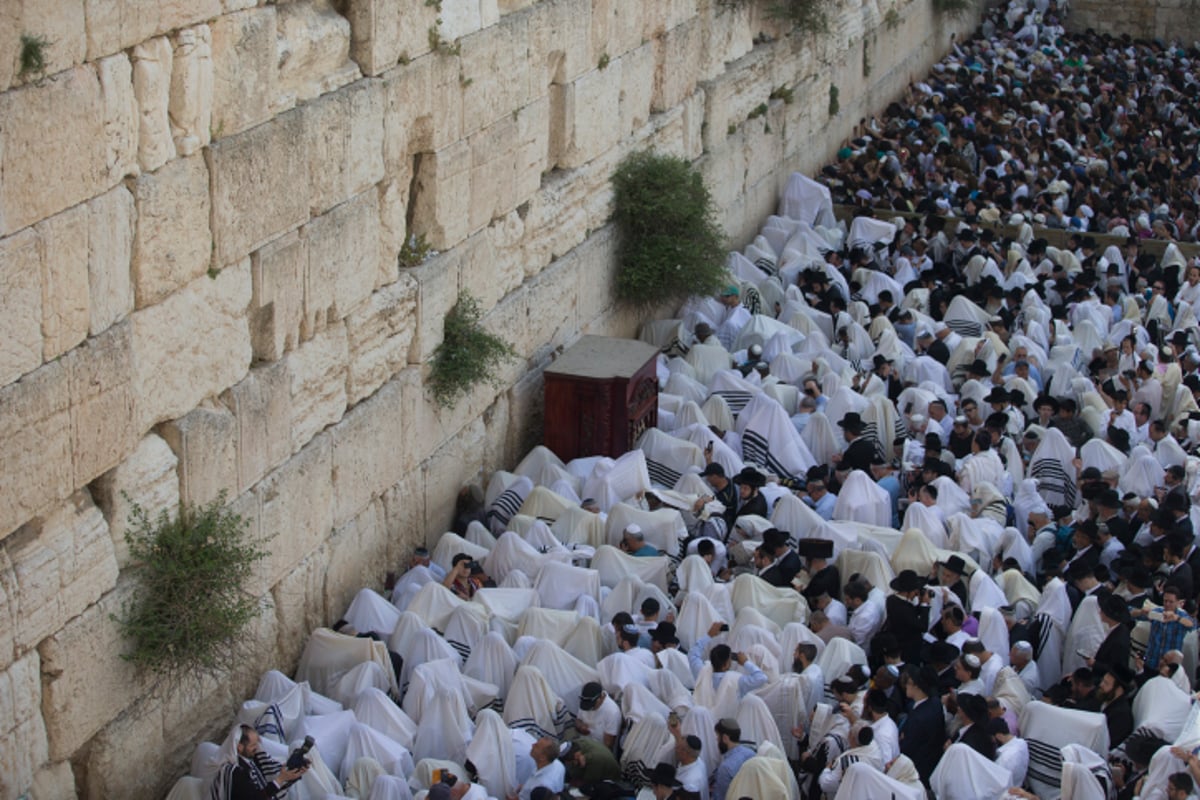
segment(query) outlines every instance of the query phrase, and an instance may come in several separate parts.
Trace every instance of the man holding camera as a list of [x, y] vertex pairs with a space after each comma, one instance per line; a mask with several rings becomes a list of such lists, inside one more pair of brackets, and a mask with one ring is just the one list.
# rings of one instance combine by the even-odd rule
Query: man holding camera
[[309, 763], [301, 757], [299, 766], [294, 768], [282, 765], [263, 751], [257, 731], [247, 725], [240, 725], [236, 745], [237, 761], [224, 765], [216, 780], [214, 795], [215, 800], [271, 800], [285, 797], [289, 786], [303, 776], [309, 768]]

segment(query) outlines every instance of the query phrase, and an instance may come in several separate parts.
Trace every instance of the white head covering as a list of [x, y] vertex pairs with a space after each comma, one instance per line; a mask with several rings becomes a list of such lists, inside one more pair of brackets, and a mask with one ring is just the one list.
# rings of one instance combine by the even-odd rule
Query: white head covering
[[515, 793], [518, 788], [512, 738], [501, 716], [492, 710], [485, 709], [477, 715], [475, 733], [466, 751], [466, 758], [474, 764], [481, 783], [491, 797], [504, 798]]

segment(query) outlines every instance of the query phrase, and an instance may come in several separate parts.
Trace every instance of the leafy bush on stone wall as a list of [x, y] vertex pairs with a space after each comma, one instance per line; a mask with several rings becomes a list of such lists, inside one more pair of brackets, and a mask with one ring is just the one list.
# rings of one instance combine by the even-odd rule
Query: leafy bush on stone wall
[[619, 300], [635, 305], [657, 305], [691, 295], [713, 293], [726, 281], [724, 235], [717, 220], [713, 199], [700, 173], [686, 159], [654, 153], [648, 150], [632, 153], [619, 165], [613, 177], [615, 210], [614, 215], [621, 237], [618, 255], [617, 292]]
[[508, 342], [484, 330], [480, 323], [481, 313], [478, 302], [469, 292], [461, 291], [455, 305], [445, 317], [443, 342], [435, 349], [429, 380], [429, 386], [435, 402], [442, 408], [452, 407], [458, 399], [476, 385], [482, 382], [499, 383], [499, 369], [504, 362], [516, 356], [516, 352]]

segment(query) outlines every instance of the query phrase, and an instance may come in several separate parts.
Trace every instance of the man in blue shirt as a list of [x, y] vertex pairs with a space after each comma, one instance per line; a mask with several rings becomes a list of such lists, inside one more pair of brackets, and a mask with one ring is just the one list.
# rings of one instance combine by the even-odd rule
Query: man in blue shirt
[[[744, 673], [738, 680], [738, 697], [742, 697], [749, 692], [762, 687], [767, 683], [768, 676], [743, 653], [736, 653], [736, 659]], [[730, 669], [735, 655], [727, 645], [720, 644], [713, 647], [710, 658], [713, 670], [712, 677], [712, 684], [714, 691], [718, 689], [720, 684]], [[704, 666], [703, 654], [707, 648], [711, 638], [722, 632], [723, 622], [713, 622], [706, 636], [701, 637], [688, 652], [689, 663], [694, 679], [698, 677]]]
[[1171, 650], [1182, 649], [1182, 643], [1186, 634], [1195, 627], [1195, 622], [1180, 605], [1180, 590], [1171, 584], [1163, 589], [1163, 599], [1162, 606], [1151, 610], [1137, 609], [1131, 612], [1132, 616], [1139, 618], [1147, 618], [1152, 622], [1145, 657], [1145, 673], [1153, 678], [1163, 654]]
[[620, 549], [627, 553], [636, 557], [651, 557], [659, 555], [659, 551], [653, 546], [646, 543], [644, 535], [639, 525], [631, 524], [625, 528], [620, 545]]
[[900, 522], [898, 505], [901, 494], [901, 484], [895, 475], [893, 466], [880, 457], [876, 457], [872, 462], [871, 471], [876, 483], [888, 492], [890, 499], [891, 516], [893, 528], [899, 528]]
[[740, 728], [736, 720], [723, 718], [714, 726], [718, 739], [718, 747], [723, 756], [714, 776], [711, 800], [725, 800], [731, 782], [744, 763], [755, 755], [754, 751], [749, 747], [740, 743]]
[[819, 479], [815, 480], [810, 479], [805, 486], [806, 495], [803, 499], [809, 506], [813, 508], [820, 517], [826, 521], [831, 521], [837, 499], [836, 495], [828, 491], [824, 481]]

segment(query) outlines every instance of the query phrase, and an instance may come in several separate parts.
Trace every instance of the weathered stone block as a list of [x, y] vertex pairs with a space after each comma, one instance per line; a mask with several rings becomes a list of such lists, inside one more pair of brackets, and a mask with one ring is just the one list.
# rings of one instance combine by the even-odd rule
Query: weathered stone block
[[401, 440], [402, 425], [400, 414], [402, 406], [401, 385], [391, 382], [347, 413], [341, 422], [330, 429], [332, 448], [332, 487], [334, 498], [333, 521], [335, 527], [344, 524], [362, 511], [372, 499], [382, 494], [385, 489], [400, 479], [405, 470], [404, 451], [395, 444]]
[[179, 155], [186, 156], [195, 153], [210, 142], [213, 93], [213, 71], [210, 29], [206, 24], [178, 31], [173, 37], [174, 52], [170, 86], [169, 117], [174, 144]]
[[424, 363], [432, 356], [433, 352], [443, 339], [443, 319], [456, 302], [460, 284], [460, 255], [456, 252], [444, 252], [409, 271], [418, 282], [418, 325], [408, 363]]
[[291, 444], [293, 453], [305, 446], [318, 432], [341, 419], [346, 407], [346, 366], [348, 358], [348, 349], [345, 323], [339, 322], [322, 331], [286, 356], [286, 363], [290, 379], [291, 403]]
[[277, 96], [276, 10], [275, 6], [264, 6], [218, 17], [210, 24], [213, 79], [212, 126], [215, 138], [220, 138], [244, 131], [268, 119]]
[[0, 92], [25, 79], [19, 76], [20, 67], [19, 60], [21, 33], [43, 37], [49, 43], [43, 50], [46, 63], [44, 72], [37, 75], [53, 75], [82, 63], [86, 54], [86, 34], [82, 0], [21, 0], [7, 3], [4, 9], [0, 11], [0, 53], [5, 54], [0, 60]]
[[595, 69], [569, 84], [551, 87], [552, 134], [550, 144], [553, 161], [560, 167], [570, 169], [588, 162], [616, 144], [621, 132], [620, 98], [622, 61], [616, 61], [603, 70]]
[[407, 273], [395, 282], [372, 294], [369, 300], [349, 315], [346, 320], [349, 356], [348, 401], [352, 406], [374, 392], [407, 365], [409, 353], [417, 326], [417, 280]]
[[[438, 17], [438, 31], [444, 40], [452, 42], [476, 32], [486, 25], [494, 24], [499, 15], [495, 0], [488, 0], [482, 3], [478, 0], [442, 0]], [[487, 7], [488, 21], [484, 19], [484, 6]]]
[[102, 800], [111, 797], [161, 796], [168, 765], [166, 747], [154, 748], [154, 752], [146, 754], [138, 760], [144, 766], [137, 770], [122, 769], [122, 765], [128, 764], [136, 751], [132, 743], [156, 736], [162, 737], [163, 723], [162, 700], [158, 697], [143, 697], [105, 725], [95, 738], [87, 754], [87, 766], [89, 777], [86, 800]]
[[481, 419], [477, 419], [446, 442], [421, 465], [425, 480], [424, 503], [426, 512], [425, 527], [427, 534], [426, 545], [432, 547], [443, 532], [449, 529], [456, 498], [461, 487], [467, 483], [479, 481], [484, 467], [482, 456], [485, 449], [484, 425]]
[[69, 352], [64, 359], [68, 372], [71, 407], [71, 431], [74, 486], [81, 486], [117, 464], [136, 446], [141, 431], [136, 427], [135, 402], [131, 381], [133, 372], [132, 355], [133, 342], [131, 324], [121, 324], [112, 327]]
[[695, 88], [703, 36], [698, 20], [694, 19], [668, 30], [658, 42], [658, 59], [651, 110], [658, 112], [667, 110], [681, 103]]
[[351, 55], [365, 74], [378, 75], [391, 68], [403, 59], [414, 60], [430, 51], [428, 29], [436, 24], [437, 12], [433, 6], [407, 4], [397, 0], [349, 0], [346, 9], [351, 28]]
[[56, 631], [115, 586], [118, 569], [107, 524], [87, 492], [83, 491], [75, 494], [53, 513], [22, 526], [7, 542], [16, 582], [16, 645], [19, 651], [33, 648], [43, 639]]
[[604, 54], [615, 60], [630, 50], [646, 43], [646, 18], [654, 14], [652, 6], [637, 0], [593, 0], [591, 23], [591, 52], [594, 65]]
[[200, 277], [159, 304], [133, 314], [134, 385], [136, 389], [138, 430], [147, 430], [155, 423], [181, 415], [196, 407], [202, 399], [219, 393], [245, 376], [251, 360], [250, 339], [246, 313], [251, 293], [249, 259], [223, 270], [214, 278]]
[[[43, 359], [48, 360], [58, 357], [79, 343], [87, 336], [89, 326], [88, 207], [81, 204], [37, 224], [34, 229], [41, 244], [41, 320], [43, 340]], [[0, 242], [0, 251], [5, 250], [5, 244]], [[0, 262], [6, 257], [0, 254]]]
[[290, 380], [285, 364], [279, 362], [253, 368], [246, 378], [222, 394], [222, 401], [233, 413], [236, 420], [237, 440], [237, 492], [245, 492], [271, 470], [286, 460], [291, 453], [290, 438], [291, 403]]
[[[528, 312], [523, 324], [515, 331], [510, 332], [505, 328], [493, 329], [507, 336], [521, 354], [528, 356], [536, 352], [539, 348], [554, 347], [564, 344], [575, 337], [578, 326], [576, 320], [577, 297], [575, 293], [580, 265], [579, 259], [572, 253], [555, 262], [542, 272], [529, 284], [525, 299], [528, 305]], [[517, 371], [514, 380], [524, 371], [524, 364], [518, 362], [513, 365]]]
[[379, 289], [396, 281], [399, 274], [399, 254], [405, 242], [407, 231], [407, 212], [409, 181], [405, 176], [396, 176], [381, 182], [378, 187], [380, 223], [379, 233], [380, 243], [379, 269], [376, 279], [375, 288]]
[[129, 520], [132, 504], [138, 504], [152, 521], [163, 511], [173, 514], [177, 513], [180, 501], [178, 459], [168, 444], [161, 437], [149, 433], [122, 463], [99, 478], [92, 487], [93, 494], [107, 521], [118, 566], [123, 568], [129, 564], [128, 546], [124, 535], [129, 526]]
[[506, 213], [517, 205], [514, 193], [513, 170], [514, 166], [513, 149], [518, 143], [518, 122], [510, 117], [504, 117], [469, 138], [472, 162], [469, 181], [470, 185], [468, 223], [469, 231], [473, 233], [487, 226], [495, 217]]
[[33, 785], [38, 767], [45, 763], [48, 751], [46, 731], [41, 712], [41, 689], [38, 654], [31, 652], [0, 673], [0, 796], [16, 798]]
[[387, 532], [387, 547], [386, 565], [388, 570], [401, 570], [406, 568], [413, 549], [425, 543], [423, 495], [423, 475], [420, 469], [408, 469], [401, 480], [385, 491], [382, 497], [384, 517], [383, 523]]
[[281, 358], [286, 351], [295, 348], [300, 334], [304, 308], [304, 280], [308, 262], [307, 241], [296, 231], [291, 231], [252, 254], [252, 296], [250, 310], [250, 328], [254, 358], [270, 362]]
[[359, 69], [349, 58], [351, 29], [349, 21], [333, 8], [329, 0], [302, 0], [278, 6], [276, 24], [279, 71], [278, 79], [280, 92], [297, 101], [305, 101], [346, 84], [359, 77]]
[[628, 52], [621, 58], [619, 110], [620, 108], [620, 136], [624, 137], [634, 133], [646, 125], [650, 117], [656, 65], [653, 43], [647, 43]]
[[132, 195], [121, 185], [88, 203], [88, 272], [90, 299], [89, 304], [89, 333], [96, 335], [127, 316], [134, 308], [134, 296], [131, 277], [132, 246], [135, 224], [135, 210]]
[[7, 125], [0, 133], [0, 170], [5, 175], [0, 187], [0, 235], [11, 233], [104, 191], [136, 168], [137, 122], [129, 63], [123, 54], [92, 65], [80, 66], [45, 81], [0, 94], [0, 119], [23, 121], [18, 125]]
[[308, 263], [305, 279], [305, 333], [316, 331], [329, 322], [341, 319], [368, 297], [374, 288], [379, 268], [380, 250], [378, 194], [372, 189], [334, 208], [304, 227], [300, 233], [307, 243]]
[[540, 185], [542, 176], [550, 164], [550, 95], [543, 95], [517, 112], [518, 133], [519, 141], [514, 160], [513, 194], [519, 204], [536, 192]]
[[439, 250], [447, 250], [465, 238], [469, 232], [468, 212], [471, 194], [470, 188], [471, 150], [467, 141], [459, 141], [440, 151], [422, 154], [418, 159], [415, 180], [415, 196], [409, 198], [414, 231], [423, 233], [432, 247]]
[[72, 797], [76, 791], [74, 774], [69, 762], [65, 761], [43, 767], [35, 774], [30, 791], [31, 800], [53, 800], [60, 798]]
[[256, 571], [261, 577], [259, 585], [264, 591], [278, 582], [324, 542], [332, 527], [331, 450], [329, 436], [320, 436], [269, 475], [255, 487], [254, 492], [261, 502], [259, 514], [261, 534], [269, 554], [260, 564]]
[[461, 60], [462, 74], [463, 133], [469, 134], [491, 125], [527, 104], [529, 96], [529, 63], [526, 52], [528, 35], [527, 14], [505, 17], [500, 23], [463, 39]]
[[198, 156], [176, 159], [155, 173], [141, 175], [134, 185], [134, 196], [138, 220], [134, 237], [132, 266], [136, 307], [142, 308], [159, 302], [178, 289], [205, 273], [210, 263], [212, 251], [212, 240], [209, 227], [210, 211], [208, 170], [203, 158]]
[[88, 61], [127, 48], [153, 36], [217, 16], [223, 11], [221, 0], [84, 0], [87, 24]]
[[215, 142], [207, 149], [212, 188], [212, 216], [215, 264], [221, 266], [242, 258], [282, 232], [304, 223], [308, 218], [308, 159], [304, 147], [303, 113], [299, 109], [279, 115], [267, 123], [239, 135]]
[[328, 561], [328, 543], [297, 564], [271, 588], [271, 595], [276, 614], [278, 636], [277, 647], [282, 663], [293, 664], [297, 662], [312, 630], [333, 622], [325, 614], [323, 593], [325, 572]]
[[616, 262], [616, 238], [613, 226], [609, 225], [595, 232], [572, 252], [578, 260], [577, 285], [573, 295], [577, 303], [577, 318], [580, 329], [612, 307], [615, 302], [615, 283], [612, 278]]
[[42, 317], [43, 294], [40, 240], [34, 229], [27, 229], [16, 235], [0, 241], [0, 349], [0, 384], [7, 384], [36, 368], [42, 363], [43, 348]]
[[162, 436], [178, 458], [180, 498], [184, 503], [199, 505], [206, 504], [217, 498], [223, 490], [234, 496], [238, 487], [237, 422], [232, 413], [223, 407], [209, 408], [201, 407], [180, 418], [169, 422], [161, 427]]
[[138, 161], [142, 170], [153, 171], [175, 156], [175, 151], [168, 118], [173, 50], [170, 41], [165, 37], [157, 37], [137, 45], [133, 51], [133, 83], [139, 118]]
[[[383, 77], [384, 111], [384, 126], [383, 153], [386, 175], [407, 183], [410, 179], [412, 155], [419, 150], [433, 149], [430, 141], [417, 141], [419, 116], [431, 108], [432, 75], [434, 58], [423, 58], [390, 70]], [[425, 129], [431, 128], [431, 122], [426, 118]], [[431, 130], [424, 133], [426, 140], [431, 136]]]
[[528, 14], [529, 46], [529, 97], [537, 97], [545, 94], [549, 85], [570, 83], [584, 73], [595, 68], [598, 64], [592, 57], [589, 24], [592, 12], [590, 0], [541, 0]]
[[367, 80], [328, 95], [305, 106], [305, 130], [309, 167], [309, 203], [312, 213], [320, 214], [364, 191], [384, 177], [383, 145], [384, 133], [384, 87], [381, 81]]
[[73, 489], [68, 373], [65, 365], [54, 361], [27, 375], [20, 381], [0, 389], [0, 407], [6, 411], [0, 415], [0, 468], [3, 472], [2, 484], [5, 488], [5, 502], [0, 505], [0, 539], [54, 502], [69, 495]]
[[43, 713], [49, 738], [51, 760], [67, 759], [109, 721], [147, 691], [150, 681], [121, 657], [128, 645], [112, 615], [119, 615], [131, 596], [129, 583], [124, 583], [103, 597], [42, 642], [38, 649], [42, 664]]
[[705, 40], [701, 50], [698, 78], [703, 81], [716, 77], [726, 71], [726, 64], [737, 60], [752, 50], [754, 33], [750, 25], [751, 9], [747, 4], [710, 7], [705, 13], [702, 31]]
[[437, 54], [428, 58], [431, 62], [430, 71], [431, 113], [417, 120], [417, 132], [413, 137], [411, 148], [414, 152], [439, 151], [463, 139], [463, 118], [464, 114], [462, 78], [462, 59], [458, 56]]
[[379, 587], [387, 570], [386, 561], [387, 549], [381, 502], [375, 501], [369, 503], [364, 509], [335, 532], [328, 542], [329, 560], [326, 567], [323, 591], [325, 608], [330, 619], [336, 619], [342, 616], [356, 594], [365, 586]]

